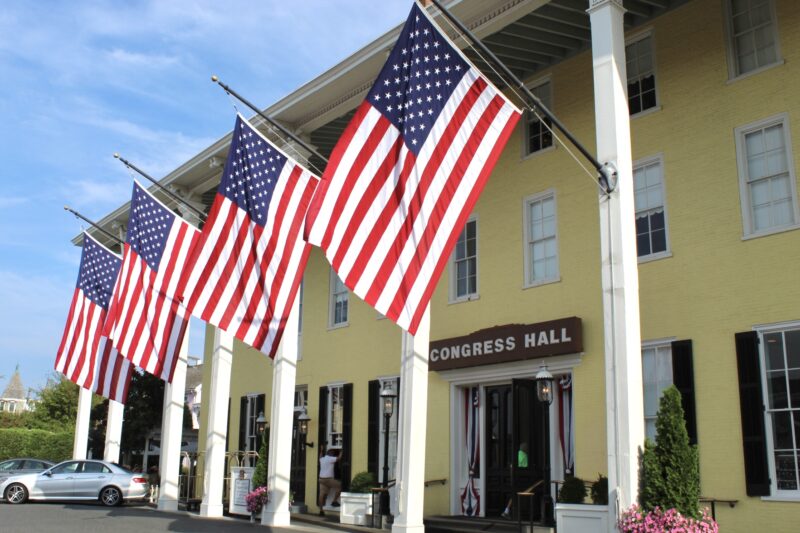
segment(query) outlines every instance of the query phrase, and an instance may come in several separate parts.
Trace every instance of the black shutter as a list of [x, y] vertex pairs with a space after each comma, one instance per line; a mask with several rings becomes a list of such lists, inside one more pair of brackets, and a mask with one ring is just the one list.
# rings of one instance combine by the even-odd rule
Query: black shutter
[[682, 407], [684, 412], [685, 424], [689, 439], [689, 443], [693, 445], [697, 445], [697, 432], [696, 415], [695, 394], [693, 370], [693, 352], [691, 340], [674, 341], [671, 346], [672, 352], [672, 361], [673, 383], [681, 394]]
[[379, 472], [379, 451], [380, 437], [379, 433], [380, 425], [380, 380], [373, 380], [369, 382], [368, 395], [368, 445], [367, 470], [375, 475], [376, 479], [380, 479]]
[[[319, 390], [318, 432], [318, 449], [320, 457], [327, 452], [327, 412], [328, 386], [322, 386]], [[316, 500], [319, 501], [319, 485], [317, 482], [317, 493]], [[318, 474], [317, 477], [319, 477], [319, 461], [317, 461]]]
[[225, 448], [226, 452], [230, 451], [229, 444], [230, 431], [231, 405], [231, 398], [229, 397], [228, 399], [227, 414], [225, 430], [226, 441], [225, 442]]
[[341, 465], [341, 476], [342, 490], [345, 491], [349, 489], [351, 477], [352, 453], [352, 419], [353, 397], [353, 384], [346, 384], [342, 386], [343, 398], [343, 438], [342, 453], [340, 461]]
[[239, 439], [238, 450], [243, 452], [246, 448], [247, 426], [247, 410], [248, 400], [247, 396], [242, 396], [240, 399], [240, 409], [239, 432]]
[[758, 345], [759, 340], [757, 332], [744, 332], [735, 334], [737, 358], [744, 460], [746, 483], [746, 492], [748, 496], [770, 496], [771, 484], [769, 476], [764, 418], [764, 408], [761, 384], [761, 375]]

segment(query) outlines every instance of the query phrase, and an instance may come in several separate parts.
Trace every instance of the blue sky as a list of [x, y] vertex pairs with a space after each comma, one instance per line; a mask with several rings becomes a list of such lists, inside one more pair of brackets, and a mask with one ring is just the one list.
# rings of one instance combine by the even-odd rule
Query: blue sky
[[[221, 2], [217, 0], [65, 1], [5, 2], [0, 13], [0, 152], [2, 188], [0, 195], [0, 377], [0, 393], [18, 364], [25, 386], [40, 388], [51, 373], [77, 275], [81, 251], [69, 242], [83, 226], [61, 208], [66, 204], [95, 220], [129, 200], [132, 177], [111, 155], [117, 151], [154, 176], [161, 177], [232, 129], [235, 114], [225, 94], [208, 79], [213, 72], [263, 109], [402, 22], [410, 9], [411, 0], [241, 0]], [[190, 354], [200, 354], [202, 328], [193, 327]]]

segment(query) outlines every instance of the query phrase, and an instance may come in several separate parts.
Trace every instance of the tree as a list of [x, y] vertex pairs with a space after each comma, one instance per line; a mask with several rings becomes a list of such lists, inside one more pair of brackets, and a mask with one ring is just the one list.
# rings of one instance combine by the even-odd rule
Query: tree
[[121, 451], [125, 453], [137, 453], [144, 449], [146, 438], [150, 430], [154, 428], [160, 428], [162, 420], [164, 389], [165, 382], [159, 378], [145, 372], [137, 371], [133, 372], [128, 395], [124, 410], [124, 419], [121, 442]]
[[[34, 429], [44, 429], [53, 431], [74, 430], [78, 406], [79, 386], [60, 375], [55, 373], [38, 393], [38, 399], [35, 410], [31, 415], [28, 427]], [[93, 397], [91, 404], [95, 405], [101, 400], [97, 397]]]
[[267, 471], [269, 452], [269, 427], [267, 427], [262, 436], [262, 440], [257, 461], [251, 482], [253, 490], [259, 487], [267, 486]]
[[641, 473], [640, 504], [647, 512], [658, 506], [664, 510], [674, 508], [684, 515], [696, 518], [700, 516], [698, 499], [700, 491], [699, 474], [699, 461], [697, 447], [690, 445], [686, 429], [680, 394], [676, 387], [672, 386], [665, 390], [660, 402], [656, 423], [657, 434], [655, 445], [647, 441], [642, 458]]

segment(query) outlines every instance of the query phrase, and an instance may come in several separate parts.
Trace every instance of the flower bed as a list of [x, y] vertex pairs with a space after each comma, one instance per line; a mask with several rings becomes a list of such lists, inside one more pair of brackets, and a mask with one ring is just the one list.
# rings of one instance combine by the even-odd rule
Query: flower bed
[[621, 533], [657, 533], [670, 532], [693, 533], [719, 533], [719, 526], [710, 516], [705, 508], [700, 519], [683, 516], [675, 509], [662, 510], [657, 507], [649, 512], [643, 511], [638, 505], [634, 505], [622, 514], [618, 525]]

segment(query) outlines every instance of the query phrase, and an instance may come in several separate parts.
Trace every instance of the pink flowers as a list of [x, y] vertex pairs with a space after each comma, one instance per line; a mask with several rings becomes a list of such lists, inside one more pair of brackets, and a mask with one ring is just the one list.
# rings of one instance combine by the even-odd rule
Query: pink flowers
[[257, 488], [246, 495], [246, 501], [247, 511], [251, 513], [258, 513], [269, 500], [269, 492], [267, 487], [262, 486]]
[[687, 533], [719, 533], [718, 525], [710, 516], [707, 509], [703, 509], [703, 515], [699, 520], [684, 516], [674, 509], [664, 511], [657, 507], [649, 512], [645, 512], [638, 505], [634, 505], [622, 514], [618, 525], [621, 532], [626, 533], [662, 533], [666, 532]]

